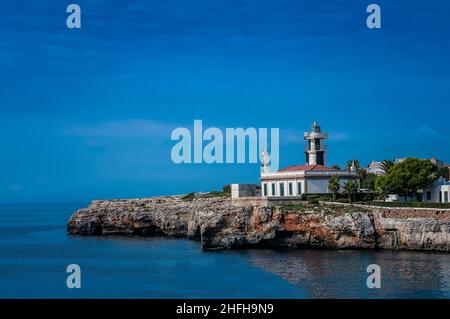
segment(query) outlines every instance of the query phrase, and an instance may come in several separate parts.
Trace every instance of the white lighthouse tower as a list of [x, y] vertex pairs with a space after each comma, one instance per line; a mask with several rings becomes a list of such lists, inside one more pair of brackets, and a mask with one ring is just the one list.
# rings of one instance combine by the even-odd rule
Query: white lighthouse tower
[[311, 127], [310, 131], [304, 133], [304, 139], [308, 142], [304, 149], [306, 157], [306, 165], [294, 165], [280, 169], [275, 172], [268, 171], [267, 165], [270, 161], [270, 154], [265, 150], [261, 155], [262, 166], [261, 169], [261, 197], [274, 198], [281, 200], [285, 198], [292, 199], [298, 199], [304, 194], [329, 194], [330, 192], [328, 185], [331, 177], [338, 176], [341, 185], [350, 180], [358, 180], [359, 174], [355, 169], [348, 171], [342, 171], [329, 167], [325, 166], [326, 154], [327, 150], [324, 142], [328, 137], [328, 133], [321, 133], [321, 128], [315, 121]]
[[322, 133], [320, 127], [317, 122], [313, 122], [310, 132], [304, 132], [304, 139], [308, 141], [307, 145], [305, 145], [306, 165], [325, 165], [325, 158], [326, 148], [324, 144], [324, 140], [329, 138], [327, 133]]

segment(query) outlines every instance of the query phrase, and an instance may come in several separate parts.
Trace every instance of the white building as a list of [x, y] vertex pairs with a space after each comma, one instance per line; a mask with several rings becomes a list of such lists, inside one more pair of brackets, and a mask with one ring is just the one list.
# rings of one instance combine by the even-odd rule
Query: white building
[[308, 141], [305, 148], [306, 164], [287, 167], [276, 172], [267, 172], [267, 166], [264, 160], [261, 175], [261, 195], [264, 197], [291, 197], [300, 196], [303, 194], [318, 194], [331, 193], [328, 188], [328, 182], [331, 176], [337, 176], [342, 184], [349, 180], [358, 180], [358, 175], [356, 170], [349, 171], [341, 171], [325, 166], [326, 148], [323, 141], [328, 138], [328, 133], [322, 133], [319, 125], [315, 121], [311, 127], [311, 131], [304, 133], [304, 139]]
[[425, 202], [444, 203], [450, 203], [450, 182], [446, 181], [442, 178], [439, 179], [439, 180], [435, 182], [432, 186], [430, 186], [423, 190], [422, 196], [422, 200]]
[[256, 186], [258, 185], [252, 184], [231, 184], [231, 195], [232, 199], [244, 197], [252, 197], [256, 196]]
[[367, 170], [366, 168], [367, 173], [371, 173], [377, 175], [384, 175], [385, 173], [382, 166], [382, 162], [372, 161], [372, 163], [368, 166]]

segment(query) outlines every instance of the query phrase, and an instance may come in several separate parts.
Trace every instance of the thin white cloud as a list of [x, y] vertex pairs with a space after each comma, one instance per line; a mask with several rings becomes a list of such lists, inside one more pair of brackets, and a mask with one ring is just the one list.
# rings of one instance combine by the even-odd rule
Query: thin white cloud
[[348, 139], [349, 137], [347, 133], [341, 132], [329, 132], [329, 140], [332, 141], [343, 141]]
[[440, 132], [427, 126], [420, 126], [415, 132], [418, 137], [422, 138], [438, 140], [446, 140], [446, 136]]
[[64, 130], [64, 135], [89, 138], [134, 138], [143, 137], [148, 138], [170, 137], [170, 133], [177, 125], [167, 123], [150, 120], [140, 119], [128, 119], [121, 121], [113, 121], [82, 125], [74, 125]]

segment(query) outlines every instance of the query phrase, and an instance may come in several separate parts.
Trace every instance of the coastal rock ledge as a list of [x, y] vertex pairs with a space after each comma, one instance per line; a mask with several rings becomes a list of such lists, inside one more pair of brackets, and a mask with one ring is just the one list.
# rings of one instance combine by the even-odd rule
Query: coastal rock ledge
[[299, 247], [345, 249], [393, 249], [424, 250], [450, 252], [450, 210], [435, 210], [367, 208], [352, 206], [341, 206], [325, 204], [308, 205], [274, 206], [270, 207], [254, 205], [234, 206], [230, 198], [220, 197], [198, 197], [188, 201], [181, 196], [168, 196], [141, 199], [109, 200], [93, 201], [89, 207], [77, 210], [71, 217], [67, 224], [68, 233], [80, 235], [105, 235], [114, 234], [182, 237], [200, 241], [203, 249], [230, 249], [260, 247]]

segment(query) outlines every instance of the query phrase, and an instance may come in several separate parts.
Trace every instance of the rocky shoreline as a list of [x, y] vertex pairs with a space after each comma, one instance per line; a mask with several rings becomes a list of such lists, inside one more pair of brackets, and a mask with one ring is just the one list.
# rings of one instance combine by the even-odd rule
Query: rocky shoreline
[[418, 210], [403, 210], [322, 204], [279, 206], [268, 207], [255, 205], [241, 206], [233, 205], [231, 198], [199, 196], [191, 200], [184, 200], [182, 196], [166, 196], [141, 199], [107, 200], [93, 201], [89, 207], [80, 209], [73, 214], [67, 224], [68, 233], [79, 235], [104, 235], [113, 234], [182, 237], [200, 241], [203, 250], [220, 249], [233, 249], [259, 247], [273, 247], [351, 249], [367, 249], [418, 250], [450, 252], [450, 210], [437, 210], [424, 211]]

